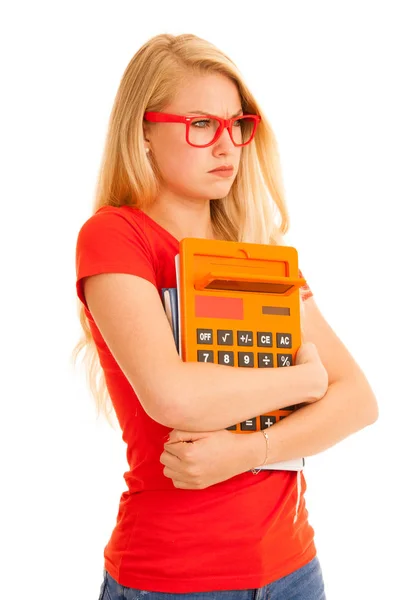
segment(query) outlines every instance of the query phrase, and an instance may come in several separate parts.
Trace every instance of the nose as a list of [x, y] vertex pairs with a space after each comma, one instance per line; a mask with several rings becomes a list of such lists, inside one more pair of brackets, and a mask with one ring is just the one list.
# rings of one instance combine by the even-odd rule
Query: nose
[[232, 138], [231, 140], [230, 134], [227, 127], [225, 127], [217, 141], [215, 142], [214, 146], [217, 150], [222, 151], [221, 150], [226, 152], [230, 151], [232, 152], [236, 147], [233, 143]]

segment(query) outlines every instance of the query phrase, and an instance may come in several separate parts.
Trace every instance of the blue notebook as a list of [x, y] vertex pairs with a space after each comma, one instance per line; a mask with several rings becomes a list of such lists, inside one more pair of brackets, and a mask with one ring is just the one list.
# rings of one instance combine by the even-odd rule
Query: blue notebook
[[177, 288], [161, 288], [162, 296], [162, 300], [165, 312], [172, 329], [173, 334], [177, 350], [179, 354], [179, 308], [178, 303]]

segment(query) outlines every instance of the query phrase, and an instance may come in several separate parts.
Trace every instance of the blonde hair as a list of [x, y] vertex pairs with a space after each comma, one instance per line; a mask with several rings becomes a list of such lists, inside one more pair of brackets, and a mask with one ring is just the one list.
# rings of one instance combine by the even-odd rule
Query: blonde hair
[[[189, 73], [194, 75], [221, 74], [231, 79], [237, 86], [241, 99], [244, 113], [261, 115], [261, 119], [254, 140], [248, 145], [243, 147], [237, 176], [227, 196], [210, 202], [211, 219], [214, 231], [221, 239], [278, 245], [285, 245], [284, 236], [289, 228], [289, 217], [285, 199], [277, 142], [269, 122], [244, 82], [238, 69], [231, 59], [211, 43], [192, 34], [175, 35], [161, 34], [148, 40], [135, 54], [126, 68], [118, 89], [110, 117], [103, 155], [98, 177], [92, 215], [103, 205], [119, 206], [130, 205], [145, 209], [157, 199], [158, 189], [157, 165], [145, 152], [143, 129], [143, 116], [146, 111], [160, 111], [172, 101], [176, 91]], [[102, 412], [112, 427], [110, 416], [113, 410], [97, 351], [85, 313], [83, 305], [78, 298], [78, 312], [83, 334], [72, 353], [73, 364], [84, 349], [84, 363], [90, 390], [96, 402], [97, 416]]]

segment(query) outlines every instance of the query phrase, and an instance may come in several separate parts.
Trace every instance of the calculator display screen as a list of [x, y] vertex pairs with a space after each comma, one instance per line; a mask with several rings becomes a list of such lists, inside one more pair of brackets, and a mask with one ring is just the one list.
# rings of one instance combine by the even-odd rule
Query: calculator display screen
[[243, 298], [236, 298], [224, 296], [220, 297], [216, 296], [204, 296], [196, 295], [194, 299], [195, 301], [195, 317], [221, 318], [228, 319], [238, 319], [243, 320], [244, 316], [244, 305]]

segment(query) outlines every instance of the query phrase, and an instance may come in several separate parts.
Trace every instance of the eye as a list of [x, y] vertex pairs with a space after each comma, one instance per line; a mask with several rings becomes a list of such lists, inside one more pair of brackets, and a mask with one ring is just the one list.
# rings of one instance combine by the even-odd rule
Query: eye
[[208, 119], [201, 119], [203, 120], [194, 121], [193, 120], [192, 125], [196, 127], [200, 124], [205, 124], [205, 126], [201, 126], [197, 128], [206, 128], [209, 126], [210, 122], [210, 120]]

